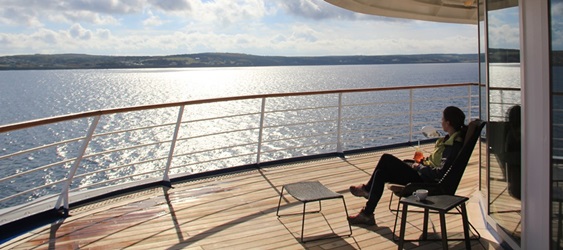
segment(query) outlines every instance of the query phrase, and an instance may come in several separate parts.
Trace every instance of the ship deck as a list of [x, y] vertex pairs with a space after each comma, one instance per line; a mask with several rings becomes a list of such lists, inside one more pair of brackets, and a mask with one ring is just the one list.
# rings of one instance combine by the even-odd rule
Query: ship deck
[[[365, 199], [352, 196], [347, 187], [367, 181], [381, 153], [388, 152], [402, 158], [412, 157], [413, 148], [407, 147], [349, 155], [344, 158], [332, 157], [275, 165], [256, 170], [244, 171], [208, 178], [174, 183], [172, 188], [161, 187], [147, 189], [70, 209], [70, 216], [55, 223], [41, 227], [8, 241], [0, 248], [21, 249], [227, 249], [397, 249], [397, 243], [391, 239], [395, 215], [387, 208], [391, 192], [386, 190], [376, 210], [376, 226], [359, 227], [352, 226], [353, 233], [350, 237], [341, 199], [322, 201], [322, 213], [307, 214], [305, 226], [305, 239], [312, 239], [318, 236], [338, 234], [343, 236], [300, 243], [302, 204], [286, 195], [282, 203], [282, 214], [295, 213], [299, 215], [275, 216], [282, 185], [295, 182], [317, 180], [333, 191], [343, 194], [350, 214], [355, 214], [365, 205]], [[475, 150], [456, 194], [471, 197], [468, 203], [469, 219], [482, 236], [480, 240], [472, 240], [472, 249], [502, 249], [485, 228], [478, 200], [478, 150]], [[409, 213], [406, 238], [417, 238], [421, 235], [422, 223], [422, 214]], [[462, 237], [461, 215], [447, 214], [448, 237]], [[405, 249], [441, 249], [441, 241], [415, 241], [405, 243]], [[431, 213], [429, 229], [431, 237], [440, 235], [439, 216]], [[450, 249], [464, 249], [464, 243], [460, 241], [449, 241]], [[429, 151], [433, 145], [423, 145], [424, 150]], [[311, 210], [317, 205], [310, 205]]]

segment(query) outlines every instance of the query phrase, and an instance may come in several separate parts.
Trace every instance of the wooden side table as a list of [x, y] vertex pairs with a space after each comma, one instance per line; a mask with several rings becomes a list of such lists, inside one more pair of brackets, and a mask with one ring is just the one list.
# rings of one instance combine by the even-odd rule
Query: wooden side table
[[436, 196], [428, 196], [425, 201], [417, 201], [415, 196], [411, 196], [401, 199], [400, 202], [403, 205], [400, 231], [399, 245], [398, 249], [403, 249], [408, 209], [408, 206], [413, 206], [423, 208], [424, 210], [423, 235], [422, 240], [426, 240], [428, 232], [428, 217], [430, 209], [439, 213], [442, 238], [442, 245], [443, 249], [448, 249], [448, 241], [447, 236], [445, 214], [453, 208], [460, 206], [463, 223], [464, 238], [466, 249], [471, 249], [471, 246], [469, 234], [469, 224], [466, 210], [465, 203], [469, 198], [460, 196], [444, 195], [438, 195]]

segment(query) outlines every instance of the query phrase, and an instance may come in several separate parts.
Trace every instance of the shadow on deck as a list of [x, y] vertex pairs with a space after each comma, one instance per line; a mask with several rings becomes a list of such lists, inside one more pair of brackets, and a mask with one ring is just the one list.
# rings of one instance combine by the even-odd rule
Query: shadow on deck
[[[296, 213], [300, 215], [277, 217], [276, 210], [282, 185], [299, 181], [318, 180], [333, 191], [343, 194], [350, 214], [355, 214], [365, 205], [365, 199], [352, 196], [348, 190], [349, 185], [366, 182], [382, 152], [389, 152], [401, 158], [412, 158], [413, 148], [405, 147], [397, 149], [350, 155], [345, 158], [333, 157], [279, 165], [174, 184], [173, 188], [161, 187], [147, 189], [75, 208], [70, 211], [70, 217], [32, 231], [6, 242], [1, 248], [20, 249], [70, 248], [151, 249], [348, 249], [396, 249], [398, 244], [391, 239], [395, 215], [387, 209], [391, 192], [386, 190], [376, 210], [376, 226], [366, 227], [352, 226], [353, 235], [300, 243], [302, 204], [287, 196], [282, 202], [283, 213]], [[478, 241], [472, 241], [472, 249], [502, 249], [495, 239], [488, 234], [482, 221], [478, 198], [473, 197], [478, 188], [478, 155], [475, 151], [456, 194], [471, 197], [468, 206], [470, 221], [483, 237]], [[304, 238], [313, 238], [324, 235], [347, 235], [349, 230], [341, 200], [322, 201], [322, 213], [307, 214]], [[410, 214], [405, 237], [414, 239], [421, 235], [422, 223], [422, 214]], [[457, 215], [447, 215], [448, 237], [462, 237], [461, 217]], [[406, 242], [405, 249], [441, 249], [440, 241]], [[430, 218], [429, 231], [431, 235], [440, 235], [439, 216], [434, 214]], [[450, 249], [464, 249], [464, 243], [452, 240], [449, 244]], [[433, 145], [427, 145], [423, 148], [429, 151]], [[313, 204], [310, 209], [318, 209]]]

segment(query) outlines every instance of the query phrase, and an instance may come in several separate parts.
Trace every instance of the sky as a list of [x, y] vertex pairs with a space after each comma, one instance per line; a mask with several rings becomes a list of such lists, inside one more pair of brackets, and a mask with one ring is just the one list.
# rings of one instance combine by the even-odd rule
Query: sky
[[332, 5], [322, 0], [0, 0], [0, 55], [79, 53], [83, 54], [128, 56], [189, 54], [207, 52], [223, 52], [273, 56], [381, 55], [447, 53], [477, 53], [477, 25], [451, 24], [382, 17], [355, 13]]

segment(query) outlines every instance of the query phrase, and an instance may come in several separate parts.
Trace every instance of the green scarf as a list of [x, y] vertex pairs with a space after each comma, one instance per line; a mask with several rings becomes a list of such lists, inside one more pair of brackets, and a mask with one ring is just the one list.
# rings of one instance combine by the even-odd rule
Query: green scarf
[[454, 143], [454, 141], [461, 141], [461, 138], [459, 137], [460, 131], [454, 132], [451, 136], [438, 139], [436, 142], [434, 151], [423, 161], [423, 165], [429, 166], [433, 168], [441, 168], [442, 164], [443, 154], [446, 148], [447, 147], [451, 147]]

